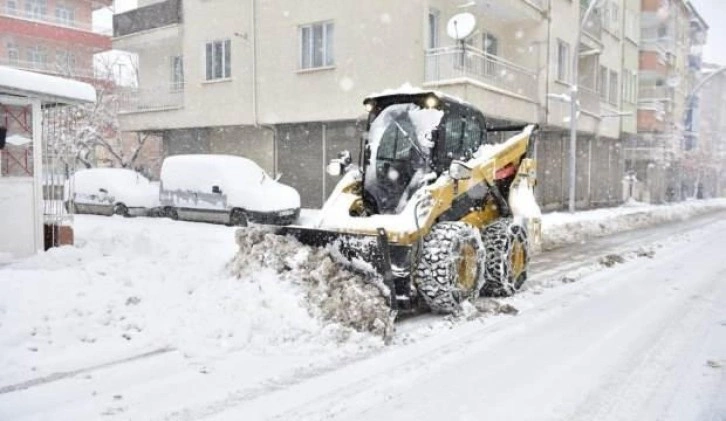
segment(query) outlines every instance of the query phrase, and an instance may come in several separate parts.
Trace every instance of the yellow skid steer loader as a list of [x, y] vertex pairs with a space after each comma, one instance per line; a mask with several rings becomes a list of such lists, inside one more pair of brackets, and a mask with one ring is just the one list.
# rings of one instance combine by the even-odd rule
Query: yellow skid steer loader
[[[276, 229], [279, 234], [294, 236], [306, 245], [330, 246], [355, 269], [377, 273], [390, 290], [389, 302], [393, 310], [414, 308], [422, 302], [434, 312], [453, 313], [458, 312], [462, 301], [480, 294], [503, 296], [512, 295], [526, 281], [530, 247], [539, 241], [540, 213], [533, 195], [536, 165], [532, 157], [536, 125], [489, 127], [482, 113], [472, 105], [438, 92], [430, 91], [414, 91], [374, 95], [364, 99], [368, 120], [358, 163], [353, 163], [349, 153], [344, 152], [328, 166], [328, 173], [343, 176], [322, 209], [319, 220], [313, 226], [287, 226]], [[507, 140], [496, 142], [501, 132], [517, 132]]]

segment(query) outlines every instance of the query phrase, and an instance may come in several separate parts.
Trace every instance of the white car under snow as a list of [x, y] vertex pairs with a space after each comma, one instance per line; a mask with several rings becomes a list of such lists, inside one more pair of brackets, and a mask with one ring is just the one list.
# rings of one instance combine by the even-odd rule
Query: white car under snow
[[68, 207], [73, 209], [74, 213], [85, 213], [107, 215], [116, 214], [126, 216], [138, 216], [147, 215], [154, 209], [159, 207], [159, 183], [152, 182], [142, 175], [132, 170], [116, 168], [95, 168], [77, 171], [72, 177], [71, 181], [74, 185], [73, 194], [68, 203]]
[[161, 173], [160, 203], [165, 213], [173, 219], [213, 222], [244, 226], [249, 222], [283, 225], [291, 224], [298, 219], [300, 211], [300, 195], [296, 190], [273, 179], [259, 166], [252, 160], [237, 156], [211, 155], [179, 155], [166, 158], [163, 163]]

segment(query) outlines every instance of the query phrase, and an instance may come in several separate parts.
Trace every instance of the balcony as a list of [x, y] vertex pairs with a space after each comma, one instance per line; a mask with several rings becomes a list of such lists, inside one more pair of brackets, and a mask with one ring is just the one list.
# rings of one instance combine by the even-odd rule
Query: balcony
[[119, 113], [133, 113], [174, 110], [183, 108], [184, 102], [184, 84], [180, 83], [162, 87], [144, 89], [132, 88], [123, 90], [119, 94]]
[[489, 54], [469, 46], [465, 50], [459, 47], [446, 47], [427, 51], [425, 59], [425, 76], [426, 82], [442, 83], [459, 79], [470, 79], [536, 102], [538, 97], [538, 80], [536, 72], [526, 68], [507, 61], [500, 57]]
[[541, 21], [548, 9], [549, 0], [509, 0], [505, 1], [497, 0], [480, 0], [475, 2], [471, 1], [471, 8], [467, 10], [477, 15], [484, 15], [499, 22], [513, 23], [527, 21]]
[[37, 62], [11, 59], [4, 57], [0, 57], [0, 65], [30, 71], [68, 78], [85, 80], [97, 78], [92, 69], [86, 69], [70, 68], [67, 66], [61, 66], [55, 63]]
[[596, 116], [600, 116], [600, 105], [601, 101], [599, 93], [595, 90], [591, 88], [583, 86], [578, 86], [578, 99], [580, 106], [581, 110], [588, 113]]
[[181, 23], [183, 22], [183, 9], [181, 0], [167, 0], [162, 2], [156, 3], [113, 16], [113, 37], [120, 37], [154, 29]]
[[93, 30], [91, 22], [81, 22], [74, 19], [61, 18], [53, 15], [45, 14], [31, 13], [24, 10], [5, 6], [4, 8], [0, 8], [0, 14], [9, 17], [31, 21], [41, 23], [45, 23], [57, 26], [68, 28], [78, 29], [91, 32]]
[[639, 100], [644, 103], [647, 103], [657, 101], [666, 101], [673, 102], [675, 95], [675, 90], [666, 86], [651, 86], [649, 87], [641, 86], [639, 90]]

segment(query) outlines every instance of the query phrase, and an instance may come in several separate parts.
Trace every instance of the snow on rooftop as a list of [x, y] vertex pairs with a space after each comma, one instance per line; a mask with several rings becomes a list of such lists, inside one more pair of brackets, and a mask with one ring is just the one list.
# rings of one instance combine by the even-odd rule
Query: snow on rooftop
[[95, 102], [96, 98], [96, 91], [91, 85], [83, 82], [37, 73], [21, 70], [4, 66], [0, 66], [0, 94], [17, 94], [49, 100], [71, 103], [84, 102]]

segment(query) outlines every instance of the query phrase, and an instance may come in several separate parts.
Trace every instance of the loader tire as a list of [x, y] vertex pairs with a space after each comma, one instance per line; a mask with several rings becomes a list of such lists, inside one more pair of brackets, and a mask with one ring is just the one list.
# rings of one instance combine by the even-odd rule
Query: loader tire
[[414, 273], [414, 279], [419, 295], [425, 303], [433, 312], [445, 314], [458, 313], [461, 308], [461, 302], [477, 294], [483, 282], [484, 256], [484, 250], [479, 232], [475, 227], [463, 222], [442, 222], [435, 225], [424, 238], [419, 262]]
[[510, 296], [520, 289], [526, 280], [529, 261], [528, 237], [526, 227], [507, 218], [502, 218], [483, 228], [482, 235], [486, 256], [484, 275], [484, 285], [481, 292], [482, 295], [501, 297]]

